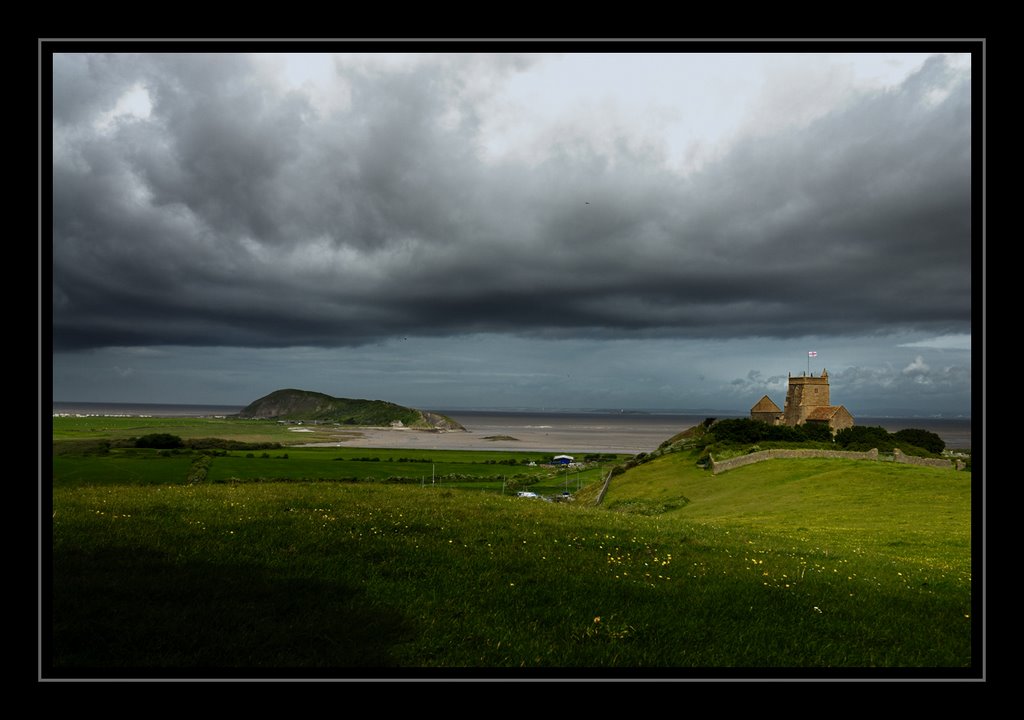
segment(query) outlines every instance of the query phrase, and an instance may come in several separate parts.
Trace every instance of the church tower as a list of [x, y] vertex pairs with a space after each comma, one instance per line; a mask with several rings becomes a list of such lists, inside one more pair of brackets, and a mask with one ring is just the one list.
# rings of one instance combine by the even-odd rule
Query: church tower
[[808, 415], [816, 408], [831, 405], [827, 370], [824, 370], [821, 376], [817, 377], [813, 375], [790, 376], [785, 404], [784, 421], [786, 425], [794, 426], [803, 423], [808, 419]]

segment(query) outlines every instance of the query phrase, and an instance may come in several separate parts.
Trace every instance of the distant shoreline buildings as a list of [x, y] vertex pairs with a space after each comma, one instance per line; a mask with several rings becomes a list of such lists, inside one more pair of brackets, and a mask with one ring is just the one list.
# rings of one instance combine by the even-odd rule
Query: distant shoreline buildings
[[768, 424], [794, 426], [806, 423], [818, 423], [827, 425], [833, 433], [845, 428], [853, 427], [855, 422], [851, 413], [843, 405], [832, 405], [830, 401], [830, 389], [827, 370], [823, 370], [821, 376], [807, 375], [794, 376], [790, 374], [784, 410], [780, 409], [768, 395], [764, 395], [750, 410], [751, 419], [767, 422]]

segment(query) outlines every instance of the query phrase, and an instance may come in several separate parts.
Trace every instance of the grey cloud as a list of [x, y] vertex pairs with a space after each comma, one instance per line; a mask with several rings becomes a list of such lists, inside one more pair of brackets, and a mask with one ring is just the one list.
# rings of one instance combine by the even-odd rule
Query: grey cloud
[[761, 371], [755, 369], [749, 371], [745, 378], [734, 378], [725, 387], [730, 398], [741, 405], [747, 402], [752, 405], [763, 395], [778, 396], [775, 401], [780, 403], [785, 392], [785, 385], [788, 377], [780, 375], [764, 376]]
[[118, 56], [75, 54], [58, 54], [53, 57], [54, 70], [52, 85], [52, 104], [54, 125], [63, 125], [91, 120], [98, 114], [112, 109], [122, 94], [129, 89], [137, 76], [135, 66], [136, 56]]
[[963, 365], [933, 366], [919, 356], [906, 367], [853, 367], [830, 374], [833, 395], [841, 394], [846, 400], [842, 401], [856, 413], [855, 405], [880, 407], [904, 405], [917, 408], [940, 407], [970, 407], [971, 395], [971, 368]]
[[923, 361], [923, 357], [918, 355], [912, 363], [908, 364], [901, 372], [905, 375], [914, 375], [923, 377], [927, 375], [931, 368]]
[[[487, 77], [497, 82], [531, 62], [448, 58], [387, 70], [338, 63], [351, 92], [349, 107], [325, 115], [298, 91], [283, 92], [264, 81], [244, 56], [69, 56], [54, 59], [53, 255], [54, 345], [59, 349], [128, 345], [340, 346], [367, 343], [394, 334], [437, 335], [474, 332], [627, 336], [668, 335], [699, 337], [827, 335], [912, 327], [939, 334], [970, 329], [970, 81], [955, 80], [939, 58], [895, 90], [865, 95], [800, 129], [741, 141], [718, 162], [687, 178], [670, 172], [653, 150], [621, 142], [610, 156], [593, 149], [582, 130], [554, 146], [546, 161], [530, 166], [510, 160], [488, 163], [479, 158], [477, 104], [486, 100]], [[123, 122], [104, 135], [90, 124], [135, 83], [148, 89], [153, 107], [149, 118]], [[934, 89], [953, 87], [938, 103]]]

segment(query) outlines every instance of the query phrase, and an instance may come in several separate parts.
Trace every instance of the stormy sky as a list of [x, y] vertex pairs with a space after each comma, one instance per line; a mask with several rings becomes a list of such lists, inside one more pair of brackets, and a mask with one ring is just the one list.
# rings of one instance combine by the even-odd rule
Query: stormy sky
[[293, 387], [430, 408], [638, 408], [745, 412], [766, 392], [782, 405], [787, 374], [828, 368], [834, 401], [856, 414], [971, 414], [972, 381], [972, 233], [972, 57], [962, 53], [514, 53], [401, 53], [159, 52], [61, 52], [52, 55], [52, 321], [53, 400], [244, 404], [278, 388]]

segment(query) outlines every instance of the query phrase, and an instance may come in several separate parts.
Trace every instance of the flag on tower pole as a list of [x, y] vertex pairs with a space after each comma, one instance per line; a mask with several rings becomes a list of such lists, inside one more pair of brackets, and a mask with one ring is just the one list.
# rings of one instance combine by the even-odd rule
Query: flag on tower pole
[[808, 354], [808, 362], [807, 360], [808, 365], [807, 374], [810, 375], [810, 371], [809, 366], [810, 358], [818, 356], [816, 351], [808, 351], [807, 356]]

